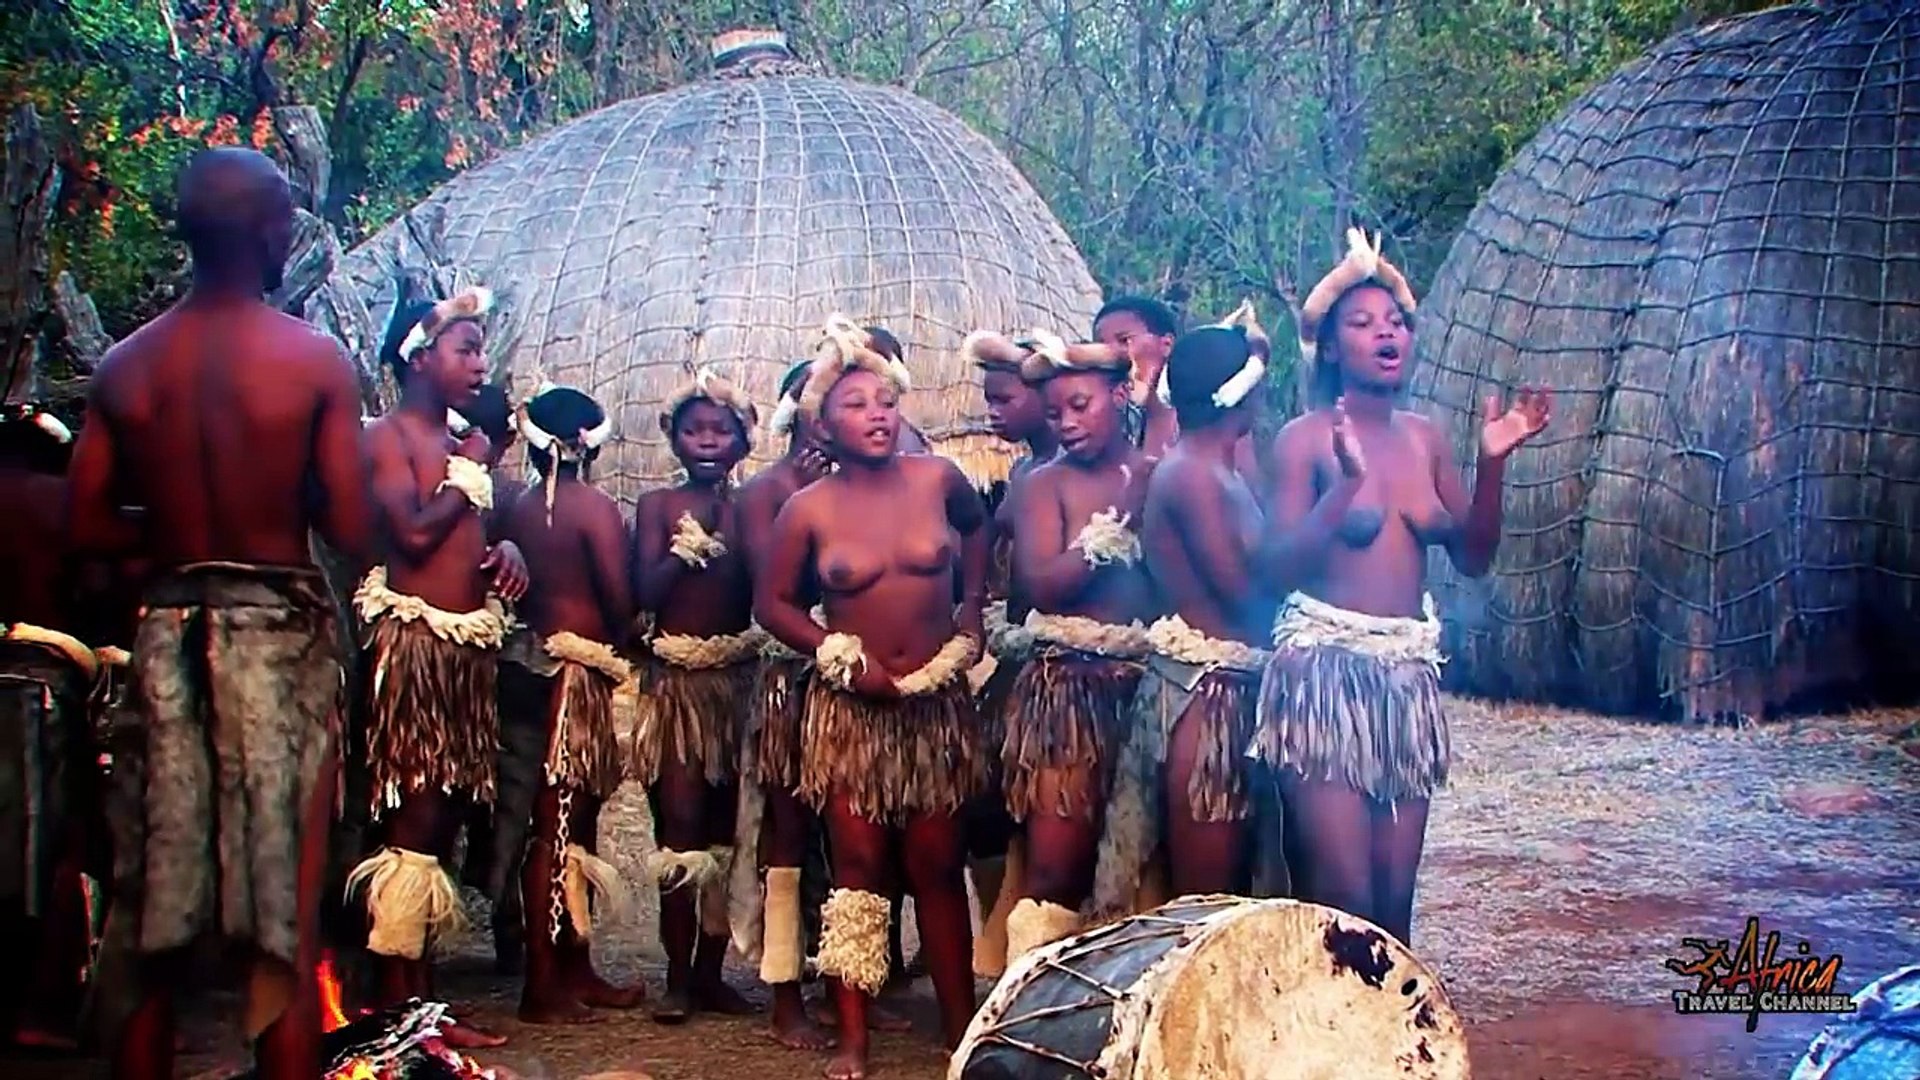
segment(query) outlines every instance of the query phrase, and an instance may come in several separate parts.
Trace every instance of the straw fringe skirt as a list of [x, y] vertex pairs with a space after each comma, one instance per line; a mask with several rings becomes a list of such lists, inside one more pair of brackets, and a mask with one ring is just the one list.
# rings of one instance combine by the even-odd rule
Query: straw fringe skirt
[[1386, 803], [1426, 799], [1446, 784], [1450, 765], [1450, 735], [1440, 689], [1437, 623], [1429, 609], [1426, 619], [1373, 617], [1346, 611], [1295, 593], [1276, 619], [1275, 648], [1262, 680], [1257, 727], [1248, 755], [1275, 769], [1286, 769], [1309, 779], [1338, 782]]
[[326, 762], [336, 752], [344, 707], [344, 679], [335, 605], [318, 570], [204, 564], [177, 570], [149, 585], [136, 635], [128, 699], [145, 726], [142, 849], [120, 864], [138, 880], [138, 949], [149, 954], [178, 949], [209, 933], [252, 945], [268, 955], [293, 963], [298, 934], [299, 870], [305, 809], [327, 778]]
[[898, 825], [915, 816], [956, 812], [985, 785], [987, 755], [980, 744], [972, 695], [965, 679], [957, 679], [931, 692], [883, 702], [833, 688], [820, 679], [811, 679], [807, 688], [799, 794], [818, 810], [835, 793], [846, 795], [855, 814], [875, 823]]
[[368, 715], [367, 754], [372, 785], [374, 818], [398, 806], [403, 797], [426, 789], [467, 792], [479, 802], [490, 803], [494, 798], [499, 741], [497, 689], [498, 655], [495, 650], [448, 641], [436, 635], [423, 620], [407, 621], [385, 615], [373, 621], [367, 632], [371, 701]]
[[[1120, 750], [1126, 745], [1132, 701], [1143, 670], [1138, 662], [1113, 659], [1054, 646], [1041, 646], [1016, 677], [1005, 712], [1005, 734], [1000, 755], [1008, 808], [1015, 821], [1024, 821], [1033, 813], [1092, 819], [1098, 801], [1109, 791]], [[1050, 776], [1060, 779], [1054, 806], [1036, 806], [1042, 784]]]
[[751, 658], [724, 667], [682, 668], [651, 657], [641, 666], [638, 715], [632, 740], [631, 777], [648, 787], [658, 782], [664, 763], [698, 769], [709, 785], [723, 785], [737, 778], [743, 720], [752, 704], [759, 666]]
[[801, 742], [808, 686], [811, 680], [812, 659], [803, 657], [768, 657], [760, 666], [754, 700], [754, 725], [756, 733], [750, 755], [758, 781], [763, 788], [791, 791], [798, 787], [801, 770]]

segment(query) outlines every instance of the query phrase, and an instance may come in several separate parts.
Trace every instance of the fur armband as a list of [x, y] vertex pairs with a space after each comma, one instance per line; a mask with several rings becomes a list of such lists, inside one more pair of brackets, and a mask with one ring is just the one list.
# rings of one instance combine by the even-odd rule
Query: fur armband
[[1080, 549], [1088, 565], [1097, 567], [1103, 564], [1117, 564], [1131, 566], [1139, 560], [1141, 553], [1139, 537], [1129, 527], [1129, 515], [1111, 507], [1107, 510], [1096, 513], [1078, 533], [1071, 546]]
[[483, 511], [491, 510], [493, 506], [493, 482], [487, 467], [468, 458], [456, 455], [448, 457], [445, 478], [437, 491], [451, 488], [461, 493], [475, 509]]
[[677, 520], [669, 552], [688, 566], [702, 570], [713, 560], [725, 555], [728, 549], [721, 535], [708, 532], [689, 512], [683, 512]]

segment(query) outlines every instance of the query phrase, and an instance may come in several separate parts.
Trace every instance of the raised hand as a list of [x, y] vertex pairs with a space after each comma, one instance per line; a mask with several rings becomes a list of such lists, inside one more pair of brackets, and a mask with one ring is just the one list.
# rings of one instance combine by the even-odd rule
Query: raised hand
[[486, 463], [490, 454], [491, 444], [488, 436], [476, 427], [457, 441], [453, 452], [457, 455], [482, 464]]
[[1358, 438], [1353, 430], [1344, 405], [1344, 396], [1334, 404], [1332, 430], [1332, 446], [1343, 475], [1350, 480], [1363, 480], [1367, 471], [1364, 455]]
[[1517, 392], [1510, 406], [1502, 410], [1499, 395], [1489, 395], [1484, 402], [1484, 422], [1481, 435], [1481, 453], [1487, 458], [1502, 459], [1548, 426], [1551, 413], [1551, 395], [1548, 389], [1523, 386]]
[[518, 602], [525, 594], [530, 583], [529, 573], [521, 553], [517, 546], [512, 541], [502, 541], [489, 549], [480, 566], [481, 572], [491, 574], [494, 592], [504, 600], [510, 603]]

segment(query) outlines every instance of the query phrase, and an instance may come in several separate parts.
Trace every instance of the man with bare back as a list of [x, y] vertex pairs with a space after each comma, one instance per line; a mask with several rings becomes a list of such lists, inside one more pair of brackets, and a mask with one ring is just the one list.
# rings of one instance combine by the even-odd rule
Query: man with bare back
[[[514, 631], [503, 651], [499, 689], [502, 717], [543, 719], [542, 783], [531, 808], [532, 836], [507, 857], [506, 869], [519, 868], [521, 904], [527, 922], [526, 973], [519, 1017], [535, 1024], [577, 1023], [596, 1019], [593, 1008], [633, 1008], [642, 998], [641, 990], [614, 987], [594, 973], [589, 950], [594, 922], [620, 906], [625, 893], [615, 869], [596, 854], [599, 811], [624, 777], [614, 720], [613, 693], [632, 676], [628, 663], [615, 651], [635, 615], [626, 552], [627, 529], [618, 503], [589, 484], [584, 474], [613, 430], [600, 404], [576, 389], [545, 385], [525, 402], [518, 421], [538, 480], [515, 499], [504, 515], [501, 532], [525, 553], [531, 582], [520, 613], [526, 624]], [[526, 839], [526, 828], [502, 829]]]
[[[217, 149], [197, 154], [181, 176], [178, 227], [193, 256], [193, 285], [184, 300], [110, 350], [95, 373], [70, 476], [70, 534], [75, 545], [103, 555], [143, 548], [153, 567], [135, 640], [130, 702], [145, 720], [149, 763], [144, 788], [145, 838], [138, 896], [138, 950], [147, 960], [147, 995], [118, 1042], [113, 1071], [123, 1077], [173, 1074], [173, 985], [194, 971], [188, 947], [217, 938], [248, 960], [246, 1018], [263, 1077], [311, 1078], [319, 1072], [316, 928], [338, 764], [342, 669], [333, 602], [311, 557], [310, 528], [355, 558], [367, 554], [369, 517], [358, 449], [360, 402], [356, 372], [329, 338], [261, 301], [278, 284], [292, 236], [292, 203], [285, 179], [266, 157], [248, 149]], [[121, 513], [129, 504], [144, 507], [143, 521]]]
[[[357, 865], [348, 877], [348, 894], [364, 896], [370, 923], [368, 948], [378, 959], [378, 994], [386, 1004], [430, 995], [430, 946], [458, 917], [459, 894], [445, 867], [470, 800], [491, 802], [497, 764], [498, 728], [496, 692], [498, 652], [508, 630], [504, 604], [517, 601], [526, 588], [525, 564], [511, 541], [490, 545], [484, 515], [493, 505], [488, 438], [476, 431], [457, 442], [449, 429], [449, 411], [471, 403], [488, 377], [481, 319], [491, 307], [491, 293], [471, 288], [443, 301], [398, 304], [380, 354], [402, 389], [397, 409], [368, 427], [363, 439], [383, 561], [368, 573], [353, 598], [366, 637], [368, 698], [366, 748], [373, 817], [384, 845]], [[495, 1046], [505, 1040], [464, 1023], [449, 1025], [443, 1035], [451, 1046]]]
[[734, 854], [739, 745], [765, 635], [752, 630], [752, 588], [730, 488], [732, 470], [748, 452], [758, 413], [735, 386], [704, 367], [666, 402], [659, 421], [687, 477], [682, 485], [643, 493], [635, 507], [632, 571], [641, 608], [655, 615], [640, 687], [645, 702], [633, 741], [633, 777], [648, 788], [658, 848], [648, 867], [661, 888], [661, 937], [668, 959], [667, 988], [652, 1014], [658, 1023], [683, 1023], [694, 1010], [748, 1014], [753, 1006], [725, 984], [720, 973], [731, 935], [728, 888]]

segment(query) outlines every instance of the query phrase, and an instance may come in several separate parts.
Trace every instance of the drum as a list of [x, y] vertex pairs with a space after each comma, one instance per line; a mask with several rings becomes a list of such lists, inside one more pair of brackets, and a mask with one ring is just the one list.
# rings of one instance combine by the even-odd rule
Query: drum
[[1829, 1025], [1814, 1039], [1789, 1080], [1909, 1080], [1920, 1075], [1920, 965], [1905, 967], [1880, 978], [1854, 996], [1855, 1013]]
[[1369, 1080], [1382, 1077], [1447, 1080], [1471, 1076], [1461, 1024], [1437, 978], [1392, 937], [1366, 921], [1320, 906], [1281, 899], [1257, 900], [1226, 896], [1187, 896], [1145, 913], [1037, 949], [1013, 963], [976, 1016], [951, 1060], [947, 1080]]

